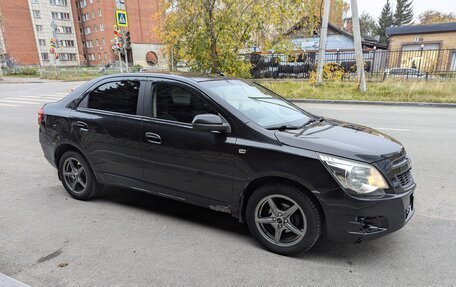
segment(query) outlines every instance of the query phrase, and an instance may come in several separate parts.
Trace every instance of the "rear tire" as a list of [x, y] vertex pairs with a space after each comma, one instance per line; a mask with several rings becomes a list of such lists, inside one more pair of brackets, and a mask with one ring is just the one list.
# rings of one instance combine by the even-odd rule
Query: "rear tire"
[[295, 255], [308, 250], [316, 243], [320, 236], [322, 231], [322, 216], [320, 211], [315, 202], [303, 191], [295, 186], [277, 183], [260, 186], [261, 187], [254, 191], [247, 204], [246, 213], [246, 221], [251, 234], [256, 240], [268, 250], [283, 255]]
[[59, 164], [58, 172], [63, 185], [67, 192], [74, 198], [80, 200], [87, 200], [97, 195], [102, 188], [102, 185], [98, 184], [91, 168], [87, 161], [79, 152], [73, 151], [68, 151], [63, 154], [60, 159]]

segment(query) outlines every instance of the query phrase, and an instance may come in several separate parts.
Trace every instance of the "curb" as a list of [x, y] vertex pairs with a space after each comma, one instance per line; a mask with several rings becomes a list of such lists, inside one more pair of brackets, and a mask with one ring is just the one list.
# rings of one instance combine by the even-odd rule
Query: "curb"
[[0, 84], [32, 84], [39, 83], [43, 83], [45, 82], [37, 81], [24, 82], [22, 81], [0, 81]]
[[0, 84], [19, 84], [38, 83], [44, 83], [44, 81], [39, 80], [41, 79], [33, 78], [29, 79], [25, 78], [3, 77], [5, 78], [1, 79], [0, 80]]
[[363, 105], [367, 105], [390, 106], [394, 106], [417, 107], [426, 107], [447, 108], [456, 108], [456, 104], [452, 103], [441, 103], [419, 102], [396, 102], [374, 101], [363, 101], [341, 100], [328, 100], [306, 99], [287, 99], [292, 102], [299, 103], [307, 103], [330, 104], [342, 104]]

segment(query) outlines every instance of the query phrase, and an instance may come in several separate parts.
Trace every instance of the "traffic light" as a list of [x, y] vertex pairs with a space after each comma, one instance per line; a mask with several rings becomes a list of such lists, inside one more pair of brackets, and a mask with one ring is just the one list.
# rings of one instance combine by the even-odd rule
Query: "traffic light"
[[56, 53], [55, 49], [57, 48], [57, 39], [53, 38], [50, 38], [50, 50], [49, 50], [51, 54], [52, 54]]
[[116, 41], [116, 45], [118, 49], [121, 49], [123, 47], [122, 38], [120, 38], [120, 41]]
[[115, 37], [117, 37], [121, 36], [121, 34], [116, 24], [115, 26], [114, 24], [113, 29], [113, 33]]
[[128, 30], [126, 33], [125, 31], [124, 38], [124, 47], [127, 49], [131, 49], [131, 40], [130, 33]]

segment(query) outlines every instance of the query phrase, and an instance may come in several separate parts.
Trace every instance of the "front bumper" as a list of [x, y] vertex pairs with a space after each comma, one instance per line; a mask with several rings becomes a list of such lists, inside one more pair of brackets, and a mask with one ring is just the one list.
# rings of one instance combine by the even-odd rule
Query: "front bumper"
[[358, 242], [362, 240], [377, 238], [401, 229], [412, 217], [414, 213], [414, 191], [417, 185], [413, 184], [405, 193], [397, 194], [391, 194], [386, 197], [377, 199], [364, 199], [354, 198], [346, 194], [343, 190], [339, 189], [334, 190], [325, 194], [316, 194], [322, 206], [325, 216], [326, 233], [329, 240], [338, 241], [347, 241]]

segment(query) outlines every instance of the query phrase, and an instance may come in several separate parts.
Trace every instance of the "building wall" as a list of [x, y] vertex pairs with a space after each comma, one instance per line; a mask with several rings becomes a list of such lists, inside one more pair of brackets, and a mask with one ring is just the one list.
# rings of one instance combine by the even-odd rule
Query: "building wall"
[[390, 38], [390, 42], [389, 47], [390, 50], [401, 50], [403, 44], [409, 44], [413, 43], [421, 45], [423, 43], [441, 43], [441, 49], [456, 49], [456, 32], [448, 32], [446, 33], [434, 33], [414, 35], [395, 35]]
[[[48, 0], [29, 0], [30, 14], [34, 28], [35, 44], [38, 50], [38, 55], [42, 66], [56, 65], [61, 66], [73, 66], [79, 64], [78, 45], [71, 6], [71, 0], [64, 0], [60, 3], [66, 2], [66, 5], [54, 5]], [[59, 44], [59, 46], [54, 51], [59, 54], [58, 60], [55, 58], [55, 54], [50, 53], [50, 39], [54, 37], [54, 29], [50, 24], [54, 22], [61, 32], [57, 32], [56, 36], [57, 41], [65, 41], [68, 43], [72, 43], [73, 45], [67, 46]], [[68, 14], [69, 18], [67, 19], [52, 19], [52, 13], [63, 13]], [[40, 12], [40, 17], [35, 16], [33, 10]], [[71, 29], [71, 33], [63, 33], [64, 29]], [[42, 26], [41, 31], [37, 31], [37, 25]]]
[[[2, 52], [15, 59], [18, 64], [27, 65], [70, 65], [87, 64], [93, 66], [105, 64], [119, 59], [112, 51], [113, 27], [115, 23], [115, 0], [67, 0], [67, 5], [52, 5], [50, 0], [20, 0], [14, 1], [0, 0], [0, 9], [5, 17], [1, 35], [5, 44]], [[130, 31], [132, 44], [159, 44], [158, 32], [160, 20], [160, 0], [143, 1], [139, 0], [126, 0], [126, 7], [130, 26], [123, 29]], [[65, 61], [62, 57], [54, 63], [53, 56], [49, 53], [50, 45], [50, 39], [53, 35], [53, 30], [51, 26], [53, 12], [71, 13], [68, 20], [54, 20], [58, 26], [71, 27], [72, 32], [68, 34], [58, 33], [58, 40], [74, 40], [75, 47], [58, 47], [57, 53], [75, 54], [75, 61]], [[145, 57], [143, 48], [132, 50], [134, 60], [141, 62]], [[151, 45], [150, 47], [155, 53], [159, 54], [155, 46]], [[36, 17], [34, 10], [39, 11], [40, 17]], [[83, 14], [90, 15], [83, 19]], [[41, 26], [41, 30], [37, 30], [37, 26]]]
[[[115, 5], [114, 1], [104, 0], [83, 0], [78, 3], [73, 11], [77, 20], [78, 33], [81, 40], [81, 49], [83, 53], [85, 63], [91, 66], [94, 66], [111, 62], [117, 59], [116, 58], [111, 49], [111, 40], [113, 37], [113, 27], [115, 20]], [[87, 18], [83, 15], [88, 15], [88, 18]]]
[[29, 10], [29, 4], [27, 0], [18, 0], [14, 1], [0, 0], [0, 9], [4, 18], [4, 22], [2, 27], [5, 46], [5, 53], [8, 57], [12, 57], [18, 64], [29, 65], [39, 65], [40, 63], [37, 47], [34, 35], [34, 28]]
[[[86, 4], [74, 8], [75, 18], [79, 18], [78, 23], [81, 42], [85, 45], [82, 49], [88, 65], [95, 66], [105, 64], [119, 59], [112, 50], [112, 45], [111, 41], [114, 39], [113, 28], [116, 22], [115, 16], [116, 6], [114, 0], [82, 0], [78, 2]], [[159, 43], [158, 36], [158, 29], [154, 29], [158, 24], [158, 13], [160, 0], [145, 1], [137, 0], [130, 0], [125, 3], [128, 16], [129, 27], [122, 28], [130, 32], [131, 42], [135, 44], [155, 44]], [[133, 58], [138, 59], [146, 55], [135, 55], [135, 51], [132, 50]], [[82, 15], [89, 13], [89, 19], [84, 20]], [[104, 31], [100, 31], [100, 24], [104, 26]], [[90, 33], [87, 33], [87, 27], [90, 27]]]
[[131, 38], [133, 43], [141, 43], [156, 44], [160, 43], [158, 36], [159, 26], [160, 0], [147, 1], [135, 0], [126, 1], [126, 7], [128, 15], [129, 24], [128, 28], [131, 34]]
[[[3, 34], [5, 45], [4, 49], [7, 56], [13, 58], [18, 65], [49, 65], [54, 64], [63, 66], [79, 64], [78, 57], [78, 42], [75, 36], [75, 29], [72, 17], [71, 0], [67, 0], [67, 5], [52, 5], [50, 0], [24, 0], [12, 1], [0, 0], [0, 8], [4, 17]], [[57, 39], [70, 41], [75, 46], [57, 48], [56, 52], [61, 54], [60, 59], [55, 61], [53, 57], [49, 52], [50, 46], [50, 40], [53, 36], [52, 20], [52, 12], [68, 13], [69, 20], [54, 20], [57, 26], [63, 26], [71, 28], [71, 33], [57, 33]]]
[[[3, 26], [1, 24], [0, 26], [0, 62], [3, 62], [4, 56], [5, 56], [6, 48], [4, 44], [3, 30]], [[0, 11], [0, 18], [1, 16], [1, 9]]]
[[168, 62], [166, 57], [163, 52], [164, 48], [162, 44], [137, 44], [133, 43], [132, 46], [133, 63], [136, 65], [139, 65], [143, 67], [150, 67], [146, 60], [146, 54], [150, 51], [155, 52], [158, 58], [158, 64], [151, 67], [152, 69], [163, 70], [168, 68]]
[[[445, 70], [449, 69], [453, 54], [442, 50], [452, 49], [456, 49], [456, 32], [448, 32], [444, 33], [436, 33], [404, 35], [394, 35], [390, 37], [389, 51], [403, 51], [400, 53], [391, 53], [390, 60], [390, 67], [397, 67], [410, 68], [413, 62], [420, 62], [427, 63], [427, 66], [421, 68], [426, 71]], [[418, 51], [413, 52], [409, 51], [403, 48], [411, 45], [417, 45]], [[424, 44], [424, 52], [419, 51], [422, 44]], [[439, 51], [428, 49], [439, 47]], [[432, 44], [439, 44], [437, 46]]]
[[[341, 50], [354, 50], [354, 41], [350, 38], [343, 35], [327, 35], [327, 43], [326, 47], [327, 51], [340, 49]], [[317, 50], [319, 49], [319, 37], [310, 37], [308, 38], [296, 38], [292, 39], [293, 44], [298, 48], [308, 51]]]
[[72, 15], [73, 21], [73, 25], [75, 29], [74, 34], [76, 38], [78, 45], [77, 44], [78, 54], [78, 60], [81, 65], [85, 65], [87, 64], [85, 56], [85, 48], [82, 42], [82, 36], [79, 29], [80, 29], [78, 18], [78, 10], [76, 6], [77, 1], [71, 0], [71, 6], [73, 17]]

